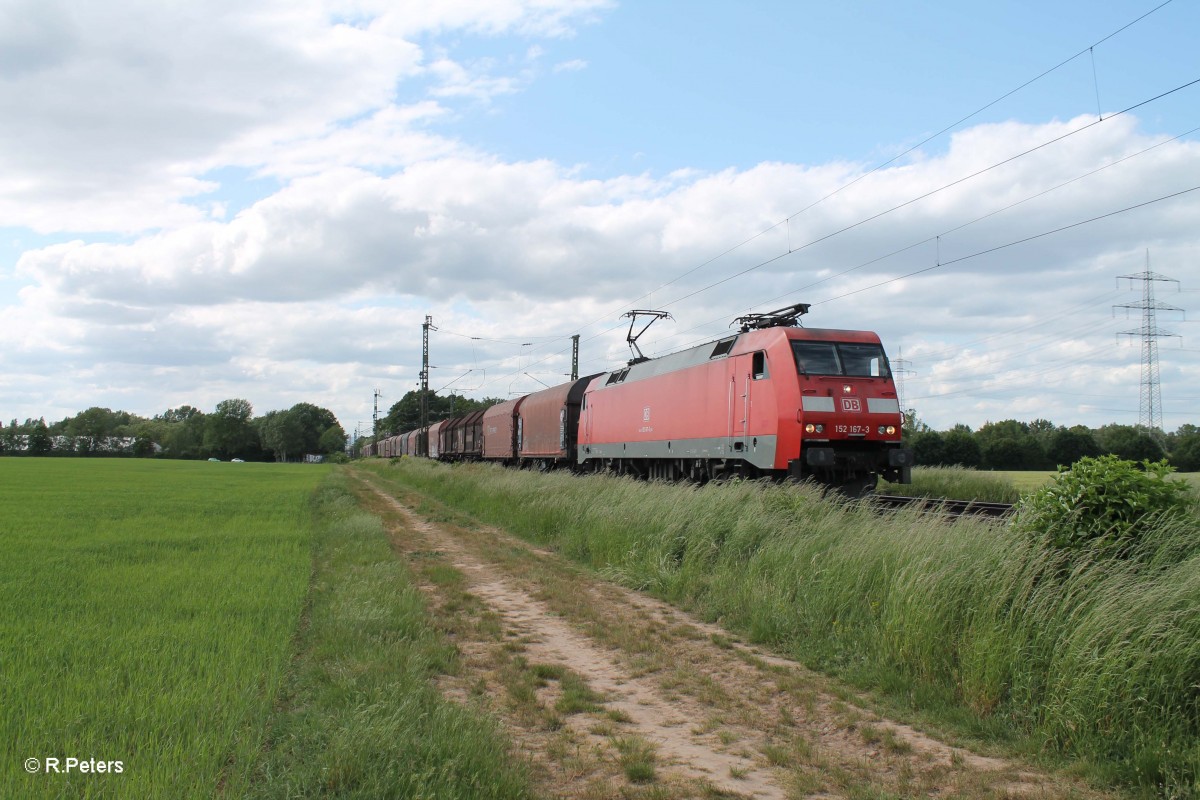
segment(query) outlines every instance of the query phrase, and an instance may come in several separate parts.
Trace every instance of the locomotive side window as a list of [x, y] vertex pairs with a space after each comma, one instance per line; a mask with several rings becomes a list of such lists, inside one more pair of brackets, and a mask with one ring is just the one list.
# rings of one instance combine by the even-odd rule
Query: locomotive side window
[[802, 374], [825, 375], [842, 375], [856, 377], [890, 377], [890, 372], [882, 349], [879, 345], [862, 343], [842, 343], [807, 341], [793, 341], [792, 345], [798, 372]]
[[769, 377], [767, 370], [766, 359], [764, 350], [753, 353], [752, 364], [752, 375], [754, 380], [760, 380]]

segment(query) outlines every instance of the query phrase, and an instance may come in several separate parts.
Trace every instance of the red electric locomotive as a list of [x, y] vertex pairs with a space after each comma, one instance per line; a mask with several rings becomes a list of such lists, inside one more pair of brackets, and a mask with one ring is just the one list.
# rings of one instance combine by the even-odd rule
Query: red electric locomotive
[[901, 444], [902, 415], [885, 353], [875, 332], [797, 328], [798, 317], [809, 309], [805, 303], [774, 312], [740, 318], [739, 334], [655, 359], [636, 359], [628, 367], [594, 378], [584, 394], [579, 426], [578, 467], [666, 479], [685, 477], [698, 481], [730, 476], [810, 478], [854, 495], [873, 489], [880, 475], [892, 482], [909, 483], [913, 454]]

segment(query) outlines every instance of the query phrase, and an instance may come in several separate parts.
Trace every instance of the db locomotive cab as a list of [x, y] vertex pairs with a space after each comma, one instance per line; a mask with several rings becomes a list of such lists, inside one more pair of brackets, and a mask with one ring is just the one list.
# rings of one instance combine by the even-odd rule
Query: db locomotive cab
[[860, 331], [790, 329], [787, 333], [800, 393], [796, 411], [801, 437], [798, 458], [788, 461], [788, 474], [800, 479], [809, 477], [840, 487], [850, 495], [873, 489], [880, 475], [890, 482], [909, 483], [911, 479], [912, 453], [901, 444], [902, 415], [886, 355], [875, 333]]

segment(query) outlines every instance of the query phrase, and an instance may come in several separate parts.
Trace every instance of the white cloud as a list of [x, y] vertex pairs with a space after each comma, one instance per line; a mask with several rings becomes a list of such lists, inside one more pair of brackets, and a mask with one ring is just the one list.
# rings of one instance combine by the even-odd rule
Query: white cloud
[[[384, 4], [370, 2], [321, 4], [216, 2], [194, 7], [134, 1], [118, 6], [15, 0], [0, 8], [0, 167], [7, 179], [0, 193], [0, 225], [28, 227], [36, 231], [136, 231], [183, 226], [206, 216], [188, 200], [218, 187], [199, 179], [210, 169], [234, 165], [282, 176], [323, 168], [316, 156], [337, 147], [333, 163], [385, 168], [455, 151], [457, 145], [420, 128], [446, 112], [430, 97], [485, 99], [514, 90], [518, 79], [440, 58], [431, 63], [414, 38], [424, 32], [461, 28], [489, 35], [566, 36], [605, 4], [578, 1]], [[421, 96], [421, 80], [439, 80], [429, 97]], [[411, 102], [397, 95], [407, 85]]]
[[[749, 308], [837, 297], [937, 262], [932, 244], [834, 278], [829, 276], [949, 228], [1149, 144], [1128, 120], [1087, 146], [978, 179], [955, 190], [955, 200], [922, 203], [769, 263], [764, 262], [989, 164], [1027, 142], [1045, 140], [1063, 126], [987, 126], [959, 136], [947, 153], [876, 173], [791, 221], [769, 232], [709, 264], [710, 257], [862, 174], [852, 165], [765, 164], [744, 171], [587, 181], [550, 162], [505, 163], [481, 156], [433, 157], [388, 176], [328, 163], [323, 173], [299, 179], [228, 221], [202, 220], [125, 244], [65, 244], [28, 252], [17, 269], [32, 284], [19, 311], [34, 327], [5, 334], [0, 345], [38, 351], [63, 368], [81, 362], [122, 365], [131, 359], [195, 360], [228, 375], [218, 385], [237, 385], [238, 377], [272, 384], [334, 365], [348, 387], [388, 364], [393, 381], [415, 371], [420, 318], [427, 309], [443, 319], [465, 304], [471, 311], [446, 328], [506, 340], [581, 329], [589, 337], [607, 328], [620, 329], [588, 344], [587, 359], [596, 369], [624, 357], [619, 311], [644, 292], [695, 269], [651, 296], [653, 305], [667, 304], [677, 317], [642, 342], [648, 353], [722, 333], [731, 318]], [[1192, 225], [1200, 200], [1192, 196], [1162, 209], [1067, 234], [1069, 247], [1054, 238], [813, 307], [813, 326], [877, 328], [918, 367], [907, 392], [938, 423], [1019, 415], [1043, 407], [1045, 416], [1069, 420], [1077, 403], [1054, 404], [1042, 390], [1082, 385], [1120, 393], [1127, 376], [1110, 370], [1125, 355], [1112, 346], [1115, 325], [1107, 308], [1115, 273], [1139, 271], [1141, 243], [1152, 244], [1167, 272], [1193, 264], [1200, 245]], [[1179, 166], [1200, 160], [1195, 143], [1164, 146], [1086, 181], [945, 237], [943, 255], [973, 252], [1179, 188]], [[446, 367], [455, 370], [499, 358], [506, 348], [477, 344], [469, 359], [461, 341], [448, 341]], [[489, 379], [523, 380], [511, 362], [492, 366]], [[676, 304], [671, 302], [758, 264], [749, 274]], [[963, 330], [976, 331], [985, 341], [959, 350]], [[526, 351], [529, 363], [552, 351], [540, 343]], [[333, 405], [352, 406], [353, 387]], [[560, 355], [548, 362], [551, 376], [562, 369]]]

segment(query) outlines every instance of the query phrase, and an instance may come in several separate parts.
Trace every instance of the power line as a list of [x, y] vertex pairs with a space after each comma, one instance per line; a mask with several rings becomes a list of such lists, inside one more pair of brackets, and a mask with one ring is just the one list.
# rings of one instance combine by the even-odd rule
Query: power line
[[816, 305], [828, 303], [901, 280], [999, 251], [1071, 229], [1106, 219], [1164, 201], [1172, 199], [1200, 190], [1200, 186], [1196, 186], [1159, 197], [1151, 200], [1044, 232], [982, 250], [974, 253], [927, 267], [814, 303]]
[[[782, 220], [751, 236], [708, 260], [664, 283], [628, 303], [626, 307], [631, 306], [692, 274], [706, 266], [765, 235], [804, 213], [918, 149], [1061, 68], [1086, 53], [1093, 53], [1095, 47], [1100, 45], [1170, 4], [1173, 0], [1166, 0], [1158, 5], [1066, 59], [1007, 92], [893, 157], [877, 165], [866, 172]], [[612, 315], [607, 315], [583, 327], [588, 327]], [[1120, 113], [1124, 113], [1139, 106], [1134, 106]], [[789, 252], [794, 252], [789, 243]]]
[[[1035, 147], [1015, 155], [984, 169], [966, 176], [939, 188], [874, 215], [870, 216], [851, 225], [807, 243], [796, 248], [789, 247], [788, 251], [772, 258], [766, 260], [747, 269], [743, 270], [721, 280], [678, 298], [665, 304], [665, 306], [673, 305], [716, 287], [776, 261], [799, 250], [804, 249], [824, 240], [853, 229], [885, 215], [927, 198], [939, 192], [960, 184], [964, 182], [1022, 157], [1045, 147], [1063, 140], [1078, 133], [1080, 133], [1104, 121], [1108, 121], [1115, 117], [1128, 113], [1147, 104], [1189, 87], [1200, 82], [1200, 78], [1181, 85], [1175, 88], [1133, 105], [1121, 111], [1115, 113], [1106, 118], [1097, 120], [1089, 124], [1043, 143]], [[877, 284], [836, 297], [832, 298], [820, 302], [831, 302], [836, 299], [858, 293], [867, 289], [884, 285], [888, 283], [928, 271], [935, 268], [942, 266], [960, 262], [964, 260], [986, 254], [986, 253], [1024, 242], [1064, 230], [1075, 226], [1067, 226], [1032, 237], [1031, 237], [994, 248], [950, 261], [938, 264], [934, 267], [924, 269]], [[983, 107], [978, 111], [964, 118], [954, 125], [956, 125], [974, 116], [999, 101], [1051, 72], [1089, 50], [1085, 49], [1048, 71], [1017, 88], [988, 105]], [[1114, 36], [1149, 15], [1169, 4], [1171, 0], [1166, 1], [1145, 14], [1129, 23], [1098, 42], [1097, 44], [1101, 43]], [[757, 238], [763, 234], [778, 227], [781, 223], [777, 223], [752, 237], [722, 253], [724, 255], [732, 251]], [[674, 283], [701, 268], [697, 267], [684, 273], [668, 282], [661, 285], [653, 291], [658, 291], [663, 288]], [[848, 186], [853, 184], [870, 174], [893, 162], [896, 159], [892, 159], [887, 162], [885, 162], [846, 185]], [[623, 326], [618, 325], [601, 331], [587, 338], [585, 341], [590, 341], [613, 331]], [[561, 354], [559, 353], [553, 353], [540, 360], [532, 362], [529, 366], [541, 363]], [[1100, 171], [1098, 169], [1078, 177], [1072, 180], [1078, 180]], [[604, 318], [600, 318], [582, 326], [585, 328], [594, 325]], [[921, 145], [949, 129], [951, 128], [947, 128], [922, 142]], [[811, 205], [787, 218], [789, 220], [811, 207]], [[1075, 224], [1078, 225], [1104, 218], [1103, 216]], [[1112, 212], [1113, 214], [1120, 213], [1124, 211], [1133, 210], [1136, 206], [1116, 212]], [[557, 340], [565, 337], [546, 337], [551, 341]], [[1112, 163], [1119, 163], [1133, 156], [1129, 156]], [[516, 344], [513, 342], [508, 342], [501, 340], [491, 340], [509, 344]], [[718, 256], [699, 266], [703, 266], [720, 257]], [[922, 146], [919, 144], [905, 152], [910, 152], [917, 147]], [[493, 380], [503, 380], [504, 375]], [[964, 225], [953, 229], [952, 231], [961, 229]], [[993, 213], [997, 213], [1007, 209], [1001, 209]], [[1111, 164], [1099, 169], [1103, 169], [1113, 164]], [[917, 245], [910, 245], [908, 249]], [[1155, 145], [1160, 146], [1166, 142]], [[1044, 191], [1035, 197], [1045, 193]], [[973, 220], [970, 224], [979, 220]], [[830, 196], [838, 192], [833, 192]], [[648, 295], [642, 295], [643, 298]], [[1067, 183], [1073, 182], [1069, 180]], [[1166, 198], [1158, 198], [1161, 200]], [[986, 216], [979, 219], [986, 218]], [[653, 292], [647, 293], [652, 294]]]
[[[916, 248], [964, 229], [972, 225], [1091, 176], [1145, 154], [1157, 148], [1178, 140], [1200, 129], [1195, 127], [1188, 131], [1116, 160], [1064, 182], [987, 213], [935, 235], [910, 244], [836, 273], [798, 288], [762, 301], [758, 305], [772, 304], [794, 296], [806, 290], [851, 273], [863, 268]], [[723, 322], [725, 318], [718, 318], [692, 327], [681, 333], [686, 333], [700, 329], [719, 322]]]
[[1158, 95], [1133, 105], [1106, 118], [1097, 120], [1017, 154], [923, 194], [810, 241], [798, 247], [761, 262], [661, 305], [667, 307], [700, 294], [755, 271], [780, 259], [847, 232], [977, 177], [1053, 144], [1057, 143], [1174, 93], [1200, 83], [1200, 77]]

